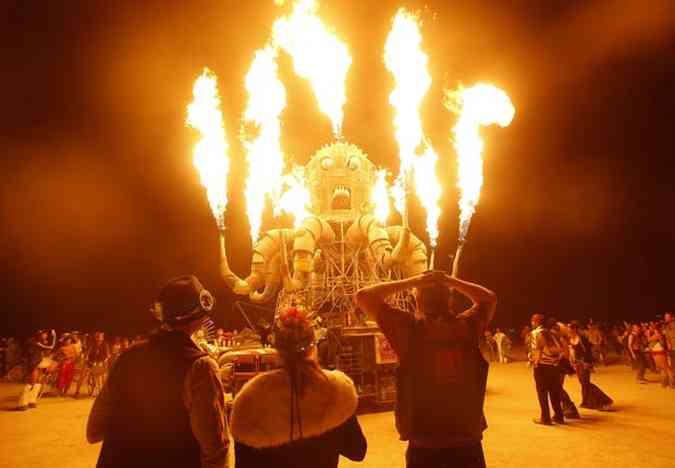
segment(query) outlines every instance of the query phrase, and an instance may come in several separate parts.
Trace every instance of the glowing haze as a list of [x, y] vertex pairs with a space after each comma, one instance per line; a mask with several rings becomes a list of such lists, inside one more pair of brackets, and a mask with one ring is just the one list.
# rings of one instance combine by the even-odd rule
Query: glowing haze
[[303, 168], [298, 166], [289, 174], [284, 176], [282, 182], [284, 186], [283, 192], [275, 206], [275, 216], [277, 216], [282, 212], [289, 214], [294, 218], [294, 227], [298, 228], [301, 224], [310, 214], [308, 208], [311, 204], [311, 199], [309, 190], [307, 188]]
[[278, 77], [277, 53], [274, 48], [269, 47], [257, 51], [244, 83], [248, 94], [248, 102], [243, 119], [256, 127], [255, 135], [242, 135], [243, 144], [246, 151], [249, 172], [245, 190], [247, 213], [249, 220], [251, 238], [254, 242], [259, 237], [265, 203], [268, 196], [274, 200], [278, 198], [284, 166], [284, 157], [280, 142], [281, 132], [280, 114], [286, 106], [286, 96], [285, 89]]
[[420, 200], [426, 211], [426, 228], [429, 238], [431, 247], [435, 247], [439, 236], [438, 225], [441, 212], [439, 202], [442, 192], [440, 184], [436, 176], [436, 164], [439, 158], [432, 148], [428, 146], [425, 152], [422, 156], [415, 160], [414, 172], [415, 182], [415, 190]]
[[389, 194], [386, 177], [387, 171], [383, 169], [376, 172], [376, 181], [371, 194], [371, 202], [374, 207], [374, 212], [375, 218], [383, 225], [385, 226], [390, 213]]
[[315, 0], [300, 0], [295, 3], [290, 16], [280, 18], [274, 23], [272, 36], [274, 45], [280, 47], [292, 57], [295, 71], [300, 76], [309, 80], [322, 112], [330, 118], [333, 132], [336, 137], [340, 136], [343, 119], [343, 108], [346, 101], [346, 76], [351, 64], [351, 58], [346, 45], [338, 40], [325, 26], [316, 14], [317, 6]]
[[204, 69], [203, 73], [197, 79], [193, 88], [193, 101], [188, 105], [186, 124], [199, 131], [201, 137], [194, 148], [193, 162], [200, 175], [201, 184], [206, 188], [207, 196], [211, 209], [220, 230], [225, 229], [224, 214], [227, 204], [227, 178], [229, 171], [228, 145], [223, 125], [223, 120], [220, 108], [221, 101], [218, 93], [216, 76], [209, 69]]
[[452, 111], [459, 114], [458, 120], [453, 129], [454, 139], [454, 146], [457, 152], [458, 168], [458, 180], [457, 184], [460, 191], [460, 199], [459, 203], [460, 213], [459, 242], [465, 241], [473, 214], [479, 201], [481, 189], [483, 184], [483, 163], [482, 154], [484, 145], [479, 132], [480, 126], [486, 126], [496, 124], [502, 127], [508, 126], [514, 117], [515, 110], [507, 94], [502, 90], [492, 85], [480, 83], [469, 88], [461, 88], [455, 91], [445, 91], [445, 106]]
[[[420, 114], [421, 103], [431, 84], [431, 78], [427, 69], [428, 56], [420, 49], [422, 40], [418, 17], [400, 8], [395, 17], [385, 44], [384, 62], [387, 68], [393, 75], [396, 83], [389, 100], [395, 111], [394, 123], [396, 139], [398, 143], [401, 169], [394, 193], [397, 210], [402, 211], [405, 201], [405, 195], [411, 172], [415, 174], [415, 190], [427, 213], [426, 226], [431, 246], [435, 247], [438, 236], [438, 220], [440, 216], [440, 208], [438, 204], [440, 198], [441, 188], [435, 173], [435, 165], [438, 158], [434, 151], [425, 141]], [[423, 151], [418, 157], [418, 150]]]

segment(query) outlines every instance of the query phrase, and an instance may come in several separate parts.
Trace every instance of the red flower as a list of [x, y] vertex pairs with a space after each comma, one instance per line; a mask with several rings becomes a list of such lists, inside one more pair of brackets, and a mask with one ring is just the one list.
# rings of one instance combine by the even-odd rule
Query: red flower
[[300, 326], [306, 319], [301, 310], [295, 307], [289, 307], [283, 311], [280, 315], [280, 320], [284, 326]]

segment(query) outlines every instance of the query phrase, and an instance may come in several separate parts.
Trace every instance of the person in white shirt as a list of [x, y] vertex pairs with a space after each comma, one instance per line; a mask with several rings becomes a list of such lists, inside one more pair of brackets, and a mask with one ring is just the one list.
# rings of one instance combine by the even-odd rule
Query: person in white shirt
[[497, 346], [498, 355], [498, 359], [500, 363], [508, 363], [509, 359], [507, 350], [510, 340], [506, 334], [501, 331], [501, 329], [497, 328], [493, 338]]

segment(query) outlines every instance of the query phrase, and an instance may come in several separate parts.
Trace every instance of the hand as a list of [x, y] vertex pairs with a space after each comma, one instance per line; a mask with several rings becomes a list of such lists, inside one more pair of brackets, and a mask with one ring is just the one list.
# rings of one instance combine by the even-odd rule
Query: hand
[[443, 271], [439, 270], [433, 270], [422, 273], [419, 277], [418, 287], [425, 288], [444, 285], [448, 284], [447, 274]]

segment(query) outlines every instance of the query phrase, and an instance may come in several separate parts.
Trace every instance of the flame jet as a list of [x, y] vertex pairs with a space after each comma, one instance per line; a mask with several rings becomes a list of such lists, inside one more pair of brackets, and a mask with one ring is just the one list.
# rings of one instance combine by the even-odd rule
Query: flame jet
[[284, 155], [280, 144], [281, 130], [280, 116], [286, 105], [286, 96], [285, 87], [278, 77], [277, 52], [275, 48], [269, 46], [256, 52], [245, 82], [249, 98], [243, 121], [256, 127], [257, 133], [252, 139], [247, 135], [242, 135], [243, 144], [246, 151], [249, 173], [245, 190], [245, 194], [252, 241], [255, 242], [259, 236], [265, 203], [268, 197], [275, 201], [280, 197], [280, 193], [284, 166]]
[[295, 71], [300, 76], [309, 80], [322, 112], [331, 119], [333, 133], [336, 138], [340, 137], [344, 113], [343, 108], [346, 101], [346, 77], [352, 61], [346, 45], [330, 32], [316, 14], [317, 5], [315, 0], [299, 0], [295, 5], [290, 16], [280, 18], [274, 23], [272, 37], [274, 45], [284, 50], [292, 57]]
[[188, 106], [186, 124], [200, 132], [201, 138], [195, 146], [193, 161], [200, 175], [202, 185], [206, 188], [208, 200], [213, 214], [218, 226], [221, 231], [225, 229], [224, 216], [228, 201], [227, 196], [227, 180], [229, 169], [228, 145], [225, 134], [220, 106], [221, 102], [218, 92], [216, 76], [206, 67], [203, 72], [196, 80], [193, 89], [194, 100]]
[[510, 124], [515, 114], [515, 109], [506, 93], [502, 90], [490, 84], [479, 83], [469, 88], [460, 88], [454, 91], [446, 90], [444, 104], [451, 111], [460, 114], [457, 122], [453, 129], [454, 138], [453, 143], [457, 153], [458, 169], [458, 176], [457, 185], [460, 191], [459, 210], [460, 208], [458, 246], [453, 262], [453, 275], [457, 275], [459, 262], [464, 244], [466, 240], [472, 217], [478, 204], [483, 183], [483, 161], [482, 154], [484, 145], [479, 133], [480, 127], [496, 124], [504, 128]]
[[396, 198], [396, 207], [402, 213], [404, 227], [408, 225], [406, 201], [405, 197], [414, 174], [416, 192], [427, 213], [426, 228], [432, 249], [436, 246], [438, 235], [438, 222], [441, 211], [439, 205], [441, 188], [435, 173], [435, 168], [438, 157], [424, 137], [420, 115], [421, 102], [431, 85], [431, 78], [427, 69], [428, 56], [421, 50], [422, 38], [417, 17], [401, 8], [394, 18], [392, 28], [386, 40], [384, 59], [386, 67], [394, 76], [396, 85], [390, 96], [390, 103], [395, 109], [394, 125], [396, 130], [396, 139], [399, 145], [400, 171], [393, 193]]
[[460, 242], [465, 242], [470, 222], [480, 198], [480, 194], [483, 183], [483, 161], [482, 154], [484, 145], [479, 132], [480, 126], [487, 126], [495, 124], [506, 128], [511, 122], [515, 113], [515, 109], [506, 93], [493, 85], [481, 83], [469, 88], [461, 88], [456, 91], [445, 91], [445, 106], [452, 111], [459, 113], [459, 118], [453, 129], [454, 139], [453, 143], [457, 153], [458, 169], [458, 180], [457, 185], [460, 190], [460, 225], [459, 238]]
[[383, 169], [376, 172], [376, 181], [371, 194], [371, 202], [374, 207], [374, 215], [380, 224], [385, 225], [390, 214], [389, 199], [389, 192], [386, 179], [387, 171]]

